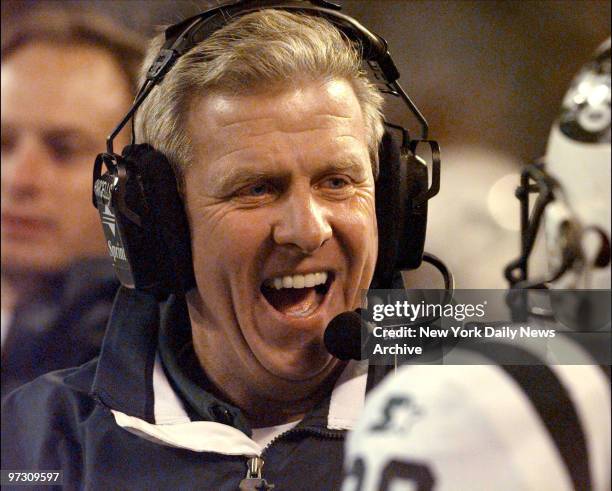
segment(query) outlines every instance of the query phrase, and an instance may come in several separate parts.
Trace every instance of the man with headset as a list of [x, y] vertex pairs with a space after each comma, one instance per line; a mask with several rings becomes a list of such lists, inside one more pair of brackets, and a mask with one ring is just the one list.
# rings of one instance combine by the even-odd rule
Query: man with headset
[[[329, 355], [323, 344], [323, 332], [332, 317], [360, 306], [362, 292], [373, 280], [379, 247], [375, 203], [375, 178], [384, 164], [397, 168], [398, 148], [379, 149], [383, 135], [380, 93], [362, 72], [362, 57], [378, 57], [371, 65], [398, 79], [384, 43], [351, 19], [335, 13], [326, 2], [291, 2], [276, 10], [261, 10], [260, 2], [250, 2], [194, 17], [165, 31], [152, 45], [141, 90], [135, 104], [135, 145], [128, 147], [121, 158], [110, 151], [96, 160], [95, 196], [118, 274], [124, 285], [116, 301], [100, 359], [83, 367], [43, 377], [6, 400], [3, 421], [3, 468], [62, 470], [64, 483], [99, 488], [218, 489], [338, 489], [341, 475], [343, 438], [360, 414], [367, 386], [374, 382], [366, 363], [343, 362]], [[399, 86], [393, 90], [419, 115]]]

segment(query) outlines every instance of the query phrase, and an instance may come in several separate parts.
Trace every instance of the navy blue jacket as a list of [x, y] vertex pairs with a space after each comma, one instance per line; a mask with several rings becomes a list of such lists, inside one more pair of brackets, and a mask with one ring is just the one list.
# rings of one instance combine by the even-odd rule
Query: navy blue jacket
[[296, 427], [276, 439], [263, 450], [244, 431], [226, 423], [235, 409], [217, 400], [211, 410], [214, 419], [207, 421], [193, 421], [182, 400], [173, 389], [162, 367], [157, 344], [161, 313], [154, 299], [143, 294], [122, 289], [117, 298], [100, 358], [81, 367], [48, 374], [14, 392], [4, 401], [2, 420], [2, 469], [63, 470], [64, 489], [160, 489], [237, 490], [246, 473], [248, 459], [260, 455], [264, 460], [263, 477], [278, 490], [334, 490], [340, 488], [344, 437], [356, 420], [362, 407], [367, 383], [372, 381], [375, 372], [362, 363], [351, 362], [344, 370], [329, 398], [321, 403]]

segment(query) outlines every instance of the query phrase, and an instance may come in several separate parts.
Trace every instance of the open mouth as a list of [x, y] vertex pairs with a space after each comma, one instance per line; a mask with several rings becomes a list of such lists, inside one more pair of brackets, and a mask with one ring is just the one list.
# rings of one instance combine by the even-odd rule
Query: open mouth
[[307, 317], [316, 311], [319, 306], [323, 303], [326, 296], [334, 279], [333, 273], [329, 272], [321, 272], [302, 275], [295, 275], [279, 277], [267, 280], [261, 285], [261, 292], [269, 304], [276, 310], [287, 316], [294, 317]]

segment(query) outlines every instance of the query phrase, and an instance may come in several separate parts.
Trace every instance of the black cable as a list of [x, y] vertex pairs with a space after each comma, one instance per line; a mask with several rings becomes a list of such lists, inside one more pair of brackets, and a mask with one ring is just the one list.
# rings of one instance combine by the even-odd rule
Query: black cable
[[451, 292], [451, 298], [455, 288], [454, 277], [450, 269], [441, 259], [434, 255], [425, 251], [423, 254], [423, 261], [427, 262], [436, 268], [440, 272], [444, 279], [444, 289]]

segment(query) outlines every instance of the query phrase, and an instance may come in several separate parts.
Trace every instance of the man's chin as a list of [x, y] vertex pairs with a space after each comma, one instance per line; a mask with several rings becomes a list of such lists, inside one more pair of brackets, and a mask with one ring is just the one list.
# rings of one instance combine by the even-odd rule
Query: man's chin
[[329, 376], [341, 362], [328, 353], [322, 344], [308, 349], [299, 350], [279, 355], [262, 356], [259, 360], [264, 369], [272, 376], [285, 381], [295, 383], [307, 383], [309, 382], [317, 384]]

